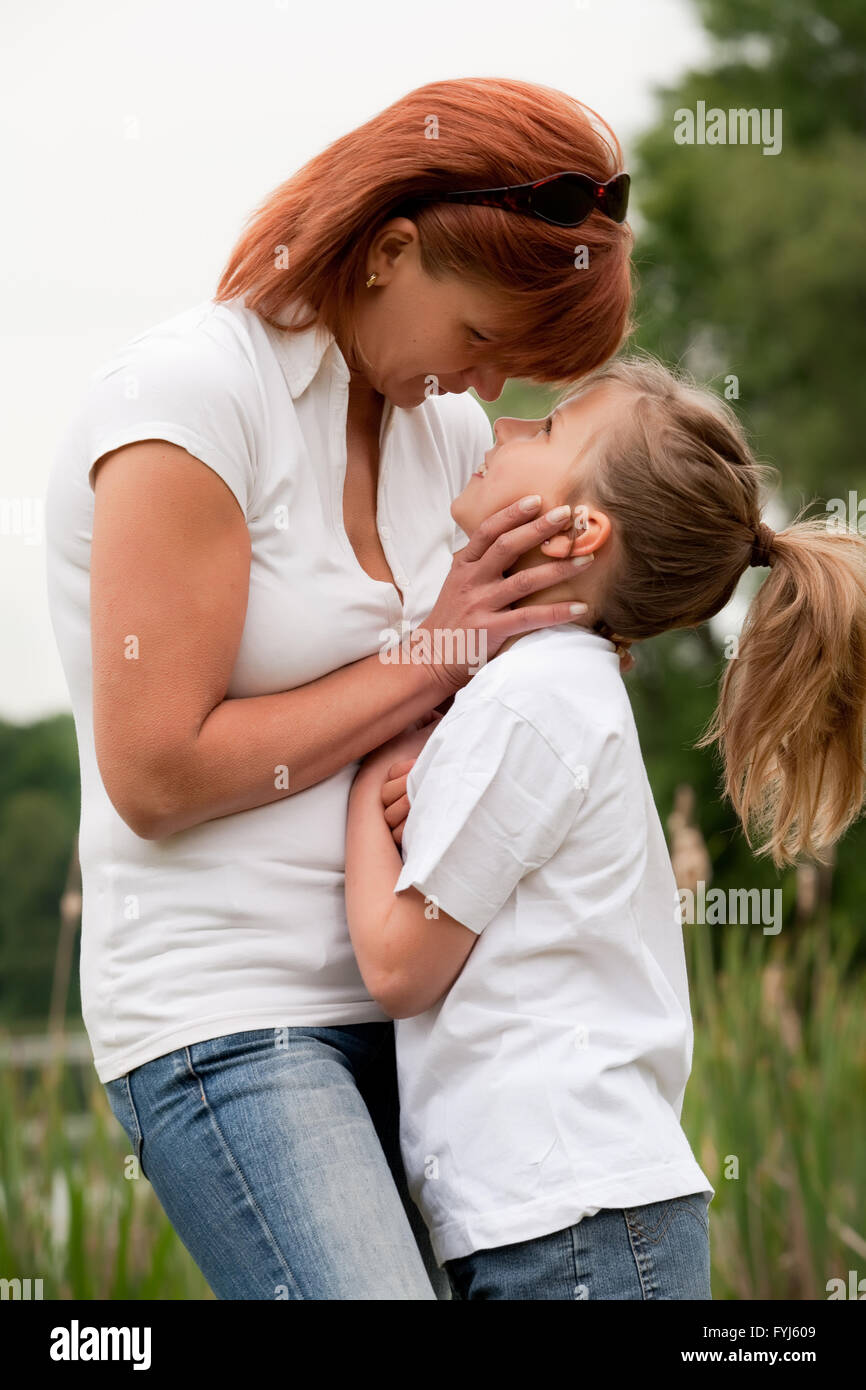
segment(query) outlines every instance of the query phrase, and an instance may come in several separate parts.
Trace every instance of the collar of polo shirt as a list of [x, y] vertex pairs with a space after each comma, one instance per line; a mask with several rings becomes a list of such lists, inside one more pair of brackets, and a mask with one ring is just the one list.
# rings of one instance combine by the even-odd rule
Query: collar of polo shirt
[[[314, 378], [325, 354], [332, 345], [339, 371], [349, 380], [349, 369], [332, 333], [323, 322], [319, 321], [300, 333], [287, 333], [265, 322], [265, 328], [272, 340], [293, 400], [300, 396]], [[313, 307], [304, 298], [298, 297], [275, 316], [281, 324], [289, 325], [299, 318], [308, 316]]]

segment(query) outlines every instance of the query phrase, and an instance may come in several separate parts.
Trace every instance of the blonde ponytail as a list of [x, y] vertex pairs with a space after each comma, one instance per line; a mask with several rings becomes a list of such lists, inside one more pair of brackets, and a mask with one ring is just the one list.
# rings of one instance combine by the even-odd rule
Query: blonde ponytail
[[772, 569], [749, 607], [736, 656], [731, 659], [722, 681], [718, 706], [696, 748], [718, 743], [724, 767], [724, 789], [741, 821], [750, 846], [759, 855], [769, 854], [777, 867], [794, 863], [800, 853], [825, 862], [828, 850], [861, 813], [866, 792], [863, 733], [866, 728], [866, 541], [854, 531], [832, 530], [827, 517], [796, 521], [772, 538], [769, 559]]

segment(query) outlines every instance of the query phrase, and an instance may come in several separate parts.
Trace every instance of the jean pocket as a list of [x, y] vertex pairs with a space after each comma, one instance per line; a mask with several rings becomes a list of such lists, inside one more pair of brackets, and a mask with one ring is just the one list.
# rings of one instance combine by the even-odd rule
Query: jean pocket
[[671, 1223], [680, 1212], [686, 1213], [698, 1222], [704, 1234], [709, 1235], [708, 1201], [701, 1193], [692, 1193], [624, 1210], [626, 1222], [633, 1233], [653, 1243], [658, 1243], [666, 1233]]
[[668, 1204], [673, 1209], [678, 1207], [692, 1212], [699, 1221], [705, 1233], [709, 1234], [709, 1201], [703, 1193], [697, 1192], [672, 1199]]
[[138, 1115], [132, 1097], [128, 1074], [119, 1078], [103, 1083], [113, 1114], [125, 1132], [129, 1141], [133, 1148], [139, 1170], [147, 1179], [147, 1174], [142, 1160], [143, 1138]]

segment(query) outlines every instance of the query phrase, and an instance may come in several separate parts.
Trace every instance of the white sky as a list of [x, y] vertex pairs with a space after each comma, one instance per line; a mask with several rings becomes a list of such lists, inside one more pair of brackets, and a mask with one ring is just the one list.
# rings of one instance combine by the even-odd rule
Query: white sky
[[[133, 334], [209, 297], [243, 221], [262, 197], [325, 145], [413, 88], [430, 81], [465, 76], [512, 76], [563, 89], [599, 111], [617, 131], [628, 159], [631, 139], [653, 118], [652, 91], [701, 61], [709, 49], [688, 0], [540, 0], [502, 5], [491, 0], [446, 0], [398, 5], [348, 0], [92, 0], [31, 0], [3, 11], [0, 87], [4, 212], [0, 261], [0, 381], [2, 385], [0, 499], [40, 507], [54, 451], [91, 371]], [[22, 723], [70, 707], [46, 607], [43, 544], [31, 542], [0, 525], [0, 717]]]

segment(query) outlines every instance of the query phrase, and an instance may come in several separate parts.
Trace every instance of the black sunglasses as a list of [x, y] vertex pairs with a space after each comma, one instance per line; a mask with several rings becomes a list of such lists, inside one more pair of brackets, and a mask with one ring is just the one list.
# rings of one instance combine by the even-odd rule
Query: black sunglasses
[[596, 209], [617, 223], [625, 221], [628, 204], [630, 177], [627, 173], [620, 173], [604, 183], [597, 182], [588, 175], [572, 171], [563, 171], [534, 182], [498, 188], [461, 190], [439, 194], [418, 195], [416, 201], [447, 201], [496, 207], [533, 216], [558, 226], [571, 227], [579, 225]]

